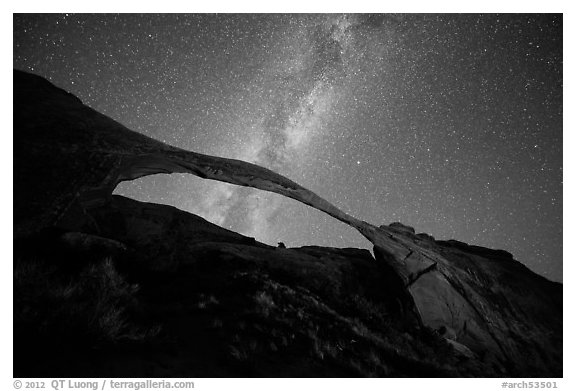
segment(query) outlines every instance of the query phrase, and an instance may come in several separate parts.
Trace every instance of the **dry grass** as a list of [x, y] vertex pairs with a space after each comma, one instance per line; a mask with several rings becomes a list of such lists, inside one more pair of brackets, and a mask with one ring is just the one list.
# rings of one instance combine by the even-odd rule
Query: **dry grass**
[[129, 284], [117, 270], [109, 257], [98, 263], [88, 265], [72, 275], [68, 275], [58, 268], [37, 260], [16, 262], [14, 268], [14, 313], [15, 325], [37, 329], [40, 337], [65, 339], [68, 343], [97, 345], [129, 341], [138, 341], [153, 337], [159, 332], [159, 327], [140, 327], [132, 318], [138, 307], [137, 294], [139, 287], [134, 284]]

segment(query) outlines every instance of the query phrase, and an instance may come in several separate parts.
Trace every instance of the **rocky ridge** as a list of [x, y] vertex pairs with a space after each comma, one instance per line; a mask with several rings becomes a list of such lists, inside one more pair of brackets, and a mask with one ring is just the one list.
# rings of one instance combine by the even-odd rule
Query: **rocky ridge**
[[[433, 373], [447, 375], [556, 375], [562, 373], [562, 286], [533, 273], [505, 251], [485, 249], [455, 241], [440, 241], [398, 223], [378, 227], [350, 216], [319, 196], [288, 179], [269, 170], [249, 163], [199, 154], [170, 146], [136, 133], [82, 104], [80, 100], [37, 76], [14, 71], [14, 231], [17, 257], [29, 258], [28, 242], [36, 241], [60, 256], [88, 258], [107, 257], [117, 259], [118, 267], [149, 290], [169, 290], [169, 286], [156, 283], [148, 273], [182, 274], [191, 277], [189, 273], [202, 271], [213, 284], [227, 285], [215, 271], [246, 284], [260, 287], [258, 305], [273, 308], [315, 309], [353, 333], [343, 339], [335, 330], [325, 336], [339, 335], [340, 342], [331, 341], [327, 353], [317, 349], [319, 357], [359, 357], [353, 364], [321, 366], [327, 375], [334, 375], [337, 367], [347, 375], [388, 375], [396, 373], [413, 376]], [[157, 173], [188, 173], [204, 178], [275, 192], [314, 207], [353, 227], [373, 243], [375, 260], [368, 251], [310, 247], [298, 249], [272, 248], [249, 238], [213, 225], [196, 216], [162, 205], [144, 204], [111, 194], [119, 182]], [[418, 357], [413, 346], [397, 357], [392, 343], [383, 348], [381, 335], [372, 333], [369, 325], [376, 312], [393, 320], [398, 345], [404, 346], [403, 328], [411, 339], [423, 332], [433, 332], [430, 343], [451, 348], [447, 364], [436, 365]], [[357, 341], [362, 335], [368, 348], [346, 350], [344, 339]], [[464, 360], [468, 363], [462, 373], [454, 368], [454, 360]], [[249, 348], [247, 353], [235, 347], [236, 356], [243, 357], [260, 350]], [[371, 314], [356, 325], [352, 319], [363, 311]], [[375, 355], [372, 364], [366, 364], [362, 351]], [[151, 311], [161, 318], [161, 311], [147, 298]], [[276, 300], [285, 301], [297, 297], [299, 302], [278, 306]], [[406, 369], [409, 362], [419, 368], [419, 374]], [[346, 297], [354, 297], [355, 303], [343, 305]], [[183, 294], [184, 287], [174, 284], [175, 290]], [[382, 318], [371, 327], [381, 328]], [[366, 365], [376, 368], [367, 372]]]

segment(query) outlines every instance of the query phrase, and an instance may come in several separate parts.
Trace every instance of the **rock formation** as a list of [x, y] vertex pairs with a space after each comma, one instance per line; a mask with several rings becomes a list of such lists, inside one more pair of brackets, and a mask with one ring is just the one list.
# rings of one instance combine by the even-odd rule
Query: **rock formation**
[[[204, 273], [211, 282], [234, 289], [234, 284], [221, 278], [227, 276], [261, 288], [257, 301], [267, 312], [299, 310], [304, 318], [314, 311], [323, 319], [340, 324], [346, 337], [335, 332], [340, 342], [331, 341], [329, 349], [316, 349], [319, 357], [328, 354], [332, 361], [345, 353], [357, 358], [365, 348], [377, 357], [368, 365], [364, 356], [342, 370], [343, 375], [366, 375], [368, 366], [375, 365], [373, 375], [401, 374], [410, 376], [445, 375], [525, 375], [557, 376], [562, 374], [562, 288], [529, 270], [503, 250], [491, 250], [454, 241], [440, 241], [398, 223], [377, 227], [346, 214], [324, 199], [294, 182], [269, 170], [246, 162], [204, 155], [170, 146], [137, 133], [82, 104], [80, 100], [38, 76], [14, 71], [14, 232], [17, 258], [30, 258], [29, 242], [33, 242], [64, 258], [111, 257], [134, 279], [145, 278], [149, 295], [152, 287], [165, 292], [181, 305], [187, 295], [181, 282], [170, 293], [170, 284], [153, 280], [148, 273], [167, 273], [173, 277]], [[375, 260], [366, 250], [309, 247], [298, 249], [274, 248], [213, 225], [198, 217], [166, 206], [141, 203], [111, 194], [120, 182], [158, 173], [189, 173], [200, 177], [273, 192], [289, 197], [322, 211], [356, 229], [374, 245]], [[414, 346], [401, 353], [395, 352], [393, 344], [369, 330], [360, 331], [370, 320], [354, 322], [354, 314], [343, 315], [334, 309], [351, 312], [360, 311], [364, 300], [369, 311], [388, 315], [399, 325], [392, 327], [400, 345], [427, 332], [433, 333], [432, 340], [451, 352], [445, 364], [431, 364], [428, 358], [414, 358]], [[332, 377], [343, 364], [332, 363], [317, 370]], [[148, 297], [149, 310], [162, 318], [158, 303]], [[453, 368], [454, 360], [465, 360], [468, 364], [459, 369]], [[235, 355], [249, 360], [241, 348], [235, 347]], [[354, 297], [358, 302], [344, 305], [345, 297]], [[204, 367], [206, 374], [229, 375], [235, 371], [219, 374]], [[209, 307], [220, 299], [214, 298], [203, 304]], [[175, 292], [184, 294], [181, 300], [173, 296]], [[419, 370], [406, 369], [413, 364]], [[171, 316], [181, 316], [175, 309]], [[291, 375], [303, 374], [296, 369]], [[399, 332], [405, 326], [406, 336]], [[288, 301], [281, 305], [274, 300]]]

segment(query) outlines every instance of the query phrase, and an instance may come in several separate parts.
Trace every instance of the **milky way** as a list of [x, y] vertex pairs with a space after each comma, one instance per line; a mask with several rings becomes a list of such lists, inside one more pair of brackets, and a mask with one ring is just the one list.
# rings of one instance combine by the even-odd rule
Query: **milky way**
[[[270, 168], [303, 185], [354, 216], [377, 225], [399, 221], [442, 239], [454, 238], [469, 243], [508, 250], [530, 268], [554, 280], [562, 280], [562, 16], [547, 15], [95, 15], [14, 15], [14, 67], [38, 74], [81, 98], [83, 102], [134, 130], [176, 146], [198, 152], [245, 160]], [[277, 195], [183, 175], [157, 175], [122, 184], [116, 192], [141, 200], [169, 204], [200, 215], [213, 222], [271, 244], [281, 241], [290, 246], [310, 244], [369, 248], [369, 243], [351, 228], [319, 212]]]

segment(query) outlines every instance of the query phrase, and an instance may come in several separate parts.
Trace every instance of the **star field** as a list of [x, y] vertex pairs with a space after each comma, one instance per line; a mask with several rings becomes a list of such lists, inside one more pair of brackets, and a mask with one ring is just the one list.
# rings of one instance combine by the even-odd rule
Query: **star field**
[[[441, 239], [455, 239], [477, 245], [505, 249], [533, 270], [557, 281], [562, 281], [562, 17], [557, 15], [335, 15], [185, 15], [119, 15], [14, 15], [14, 67], [43, 76], [79, 97], [85, 103], [130, 128], [167, 143], [197, 152], [245, 160], [270, 168], [303, 185], [355, 217], [377, 225], [399, 221]], [[313, 209], [277, 195], [183, 175], [158, 175], [119, 185], [117, 193], [141, 200], [173, 205], [270, 244], [282, 241], [288, 246], [315, 245], [369, 248], [370, 244], [353, 229]]]

